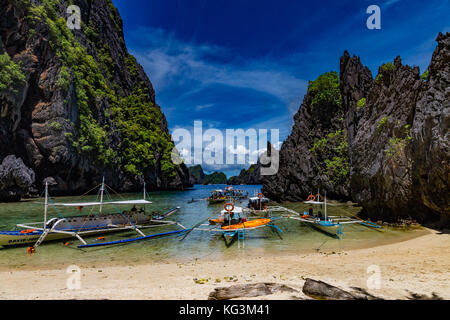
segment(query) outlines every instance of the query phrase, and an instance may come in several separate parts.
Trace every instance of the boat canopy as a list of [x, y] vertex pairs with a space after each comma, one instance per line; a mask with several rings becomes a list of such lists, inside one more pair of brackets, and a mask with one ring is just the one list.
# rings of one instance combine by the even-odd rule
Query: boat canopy
[[258, 201], [260, 199], [263, 201], [269, 200], [269, 199], [265, 197], [261, 198], [255, 197], [250, 197], [249, 200], [253, 202], [254, 201]]
[[310, 204], [323, 204], [326, 202], [314, 201], [306, 201], [303, 203]]
[[[235, 208], [231, 211], [234, 213], [241, 213], [243, 212], [242, 207], [233, 207]], [[223, 210], [222, 209], [221, 214], [225, 214], [229, 212], [225, 210]]]
[[139, 204], [143, 205], [147, 204], [151, 204], [152, 202], [147, 200], [141, 199], [139, 200], [127, 200], [119, 201], [99, 202], [93, 202], [73, 203], [56, 203], [52, 204], [55, 206], [70, 207], [82, 207], [89, 206], [108, 205], [129, 205], [133, 204], [134, 205]]

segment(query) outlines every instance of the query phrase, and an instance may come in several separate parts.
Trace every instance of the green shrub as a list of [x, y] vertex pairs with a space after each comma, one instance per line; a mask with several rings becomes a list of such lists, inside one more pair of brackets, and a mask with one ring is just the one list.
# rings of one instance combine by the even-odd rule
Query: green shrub
[[429, 71], [430, 70], [426, 69], [421, 76], [421, 79], [425, 81], [427, 81], [429, 76]]
[[62, 126], [59, 122], [55, 121], [52, 121], [49, 125], [50, 128], [57, 130], [62, 130]]
[[327, 144], [328, 141], [327, 138], [323, 138], [319, 139], [315, 139], [313, 146], [309, 151], [310, 151], [315, 154], [318, 152], [319, 152], [324, 149]]
[[342, 98], [339, 86], [339, 77], [336, 71], [331, 71], [333, 72], [328, 72], [321, 75], [314, 81], [309, 81], [308, 92], [313, 96], [311, 106], [322, 103], [333, 103], [337, 105], [342, 105]]
[[363, 108], [365, 107], [366, 99], [367, 98], [360, 98], [362, 99], [358, 100], [357, 104], [357, 108], [358, 110]]
[[70, 86], [71, 81], [71, 77], [67, 67], [65, 66], [63, 66], [60, 71], [58, 77], [58, 78], [56, 81], [56, 85], [64, 91], [64, 93], [67, 93]]
[[377, 131], [379, 134], [387, 122], [389, 118], [390, 117], [386, 116], [382, 118], [381, 119], [378, 124], [377, 127]]
[[328, 176], [332, 178], [330, 179], [336, 184], [342, 183], [348, 178], [349, 174], [349, 163], [347, 158], [335, 156], [331, 159], [327, 159], [325, 160], [325, 164]]
[[346, 183], [349, 175], [349, 165], [348, 148], [347, 135], [345, 130], [337, 130], [337, 131], [329, 133], [325, 137], [315, 140], [313, 146], [310, 150], [315, 155], [319, 162], [323, 161], [324, 166], [319, 169], [322, 174], [326, 174], [333, 183], [338, 184]]
[[22, 72], [20, 66], [12, 61], [7, 53], [5, 53], [0, 55], [0, 93], [3, 93], [5, 91], [12, 91], [16, 95], [18, 94], [17, 87], [21, 85], [25, 82], [25, 76]]
[[388, 157], [399, 156], [404, 149], [406, 145], [406, 141], [404, 139], [398, 138], [390, 138], [389, 141], [389, 147], [385, 152]]
[[389, 62], [382, 65], [382, 70], [388, 72], [395, 70], [395, 65], [391, 62]]
[[383, 79], [383, 78], [382, 74], [378, 74], [375, 79], [376, 84], [381, 84], [381, 83]]

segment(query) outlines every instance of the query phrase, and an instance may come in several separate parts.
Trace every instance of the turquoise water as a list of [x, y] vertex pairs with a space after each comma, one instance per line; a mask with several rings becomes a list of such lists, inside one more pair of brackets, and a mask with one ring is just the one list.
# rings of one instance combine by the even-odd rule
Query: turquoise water
[[[247, 233], [244, 249], [238, 247], [237, 242], [227, 249], [220, 234], [198, 231], [193, 231], [182, 242], [180, 237], [174, 236], [114, 246], [83, 249], [76, 248], [80, 241], [74, 240], [71, 247], [62, 246], [62, 242], [43, 243], [31, 257], [26, 252], [26, 247], [0, 249], [0, 269], [56, 267], [71, 264], [93, 266], [97, 263], [126, 264], [134, 264], [149, 261], [163, 262], [172, 261], [182, 261], [194, 259], [225, 259], [238, 254], [253, 255], [275, 254], [284, 253], [293, 254], [320, 251], [339, 251], [367, 247], [404, 240], [425, 233], [422, 229], [383, 228], [382, 230], [376, 230], [357, 225], [349, 225], [344, 228], [344, 240], [338, 240], [295, 220], [278, 219], [274, 222], [282, 231], [282, 239], [270, 228], [262, 228]], [[150, 210], [165, 212], [176, 206], [181, 206], [180, 210], [169, 218], [189, 227], [214, 214], [218, 214], [222, 208], [223, 204], [210, 205], [204, 200], [213, 189], [226, 187], [223, 185], [196, 185], [193, 189], [181, 192], [169, 191], [148, 193], [152, 202]], [[43, 200], [25, 201], [17, 203], [0, 203], [0, 230], [12, 230], [17, 223], [36, 222], [43, 220]], [[335, 203], [327, 208], [329, 215], [344, 215], [355, 216], [361, 208], [349, 204]], [[105, 236], [107, 241], [137, 237], [137, 233], [131, 231]], [[49, 217], [69, 216], [79, 214], [77, 209], [69, 209], [59, 213], [52, 207], [49, 211]], [[302, 212], [308, 209], [306, 205], [299, 203], [282, 203], [283, 206]], [[149, 234], [175, 230], [174, 226], [163, 227], [143, 230], [145, 234]], [[122, 194], [113, 196], [114, 200], [133, 199], [142, 198], [142, 194]], [[247, 191], [251, 197], [260, 190], [261, 186], [239, 186], [235, 187]], [[58, 197], [51, 199], [55, 202], [75, 202], [80, 201], [79, 197]], [[81, 199], [85, 201], [95, 200], [95, 196], [88, 196]], [[242, 200], [238, 205], [246, 206], [249, 200]], [[193, 203], [188, 203], [192, 198], [199, 200]], [[92, 243], [95, 238], [86, 239]]]

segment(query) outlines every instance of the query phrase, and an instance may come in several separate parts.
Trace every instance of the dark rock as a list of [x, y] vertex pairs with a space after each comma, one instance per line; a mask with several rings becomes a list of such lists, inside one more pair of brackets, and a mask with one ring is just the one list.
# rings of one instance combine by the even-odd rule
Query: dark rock
[[208, 300], [225, 300], [246, 297], [253, 297], [270, 295], [279, 292], [285, 292], [294, 293], [299, 292], [292, 288], [282, 284], [270, 283], [257, 283], [255, 284], [248, 284], [236, 285], [228, 287], [223, 287], [215, 288], [214, 291], [209, 294]]
[[[367, 95], [366, 105], [357, 125], [357, 132], [351, 144], [350, 151], [351, 167], [350, 178], [352, 198], [363, 206], [366, 215], [371, 218], [392, 221], [403, 219], [415, 219], [422, 223], [439, 220], [448, 221], [450, 202], [448, 195], [450, 191], [449, 161], [450, 153], [448, 130], [450, 120], [450, 33], [438, 37], [438, 44], [429, 67], [429, 78], [425, 81], [420, 78], [419, 69], [402, 65], [400, 57], [396, 58], [393, 65], [380, 67], [377, 78]], [[347, 88], [352, 85], [343, 83]]]
[[210, 174], [205, 175], [204, 179], [202, 180], [202, 184], [206, 185], [211, 184], [225, 184], [227, 183], [227, 179], [226, 175], [222, 172], [217, 172], [217, 171]]
[[[312, 107], [313, 94], [308, 90], [302, 105], [294, 118], [292, 133], [283, 144], [280, 153], [280, 170], [275, 176], [263, 177], [263, 193], [272, 199], [294, 201], [304, 200], [308, 194], [320, 188], [332, 198], [357, 202], [363, 207], [362, 216], [375, 220], [392, 221], [415, 220], [421, 223], [430, 223], [434, 226], [444, 226], [450, 224], [450, 162], [449, 129], [450, 117], [450, 32], [437, 37], [438, 44], [433, 54], [427, 79], [422, 79], [418, 67], [403, 66], [400, 57], [380, 67], [374, 81], [369, 69], [363, 66], [359, 58], [345, 52], [340, 61], [340, 88], [343, 106], [322, 103]], [[336, 130], [343, 130], [347, 136], [347, 154], [349, 173], [347, 178], [339, 181], [330, 176], [331, 172], [323, 169], [334, 159], [333, 151], [325, 148], [322, 153], [312, 152], [312, 146]]]
[[19, 201], [23, 195], [27, 193], [30, 187], [35, 182], [35, 174], [33, 170], [25, 166], [21, 158], [17, 158], [13, 155], [9, 155], [5, 157], [0, 165], [0, 201]]
[[[282, 145], [279, 155], [279, 169], [276, 175], [262, 177], [264, 195], [275, 201], [300, 201], [306, 199], [311, 192], [316, 193], [319, 188], [323, 194], [324, 190], [330, 198], [349, 199], [348, 163], [347, 132], [344, 118], [345, 114], [342, 105], [335, 101], [323, 101], [313, 105], [314, 93], [308, 90], [303, 102], [294, 118], [294, 125], [291, 133]], [[327, 161], [332, 161], [335, 157], [339, 158], [341, 164], [337, 166], [338, 175], [334, 172], [333, 167], [327, 167]], [[333, 77], [335, 81], [339, 80], [336, 73]]]
[[193, 184], [201, 184], [206, 175], [205, 174], [201, 165], [196, 165], [188, 168], [190, 176], [190, 182]]
[[240, 172], [239, 176], [234, 176], [229, 179], [227, 183], [230, 185], [254, 185], [261, 184], [261, 165], [259, 162], [255, 164], [253, 164], [247, 169], [242, 169]]
[[315, 299], [322, 300], [355, 300], [357, 299], [353, 294], [321, 281], [317, 281], [309, 278], [307, 278], [303, 287], [302, 292], [307, 295]]

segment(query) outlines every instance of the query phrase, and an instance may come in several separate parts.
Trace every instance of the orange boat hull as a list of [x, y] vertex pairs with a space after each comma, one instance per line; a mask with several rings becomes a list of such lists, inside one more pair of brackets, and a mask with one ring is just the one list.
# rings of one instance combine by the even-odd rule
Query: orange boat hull
[[232, 230], [244, 228], [252, 228], [265, 225], [271, 222], [271, 219], [265, 218], [261, 218], [263, 219], [257, 219], [248, 221], [241, 223], [230, 225], [226, 225], [221, 228], [223, 230]]

